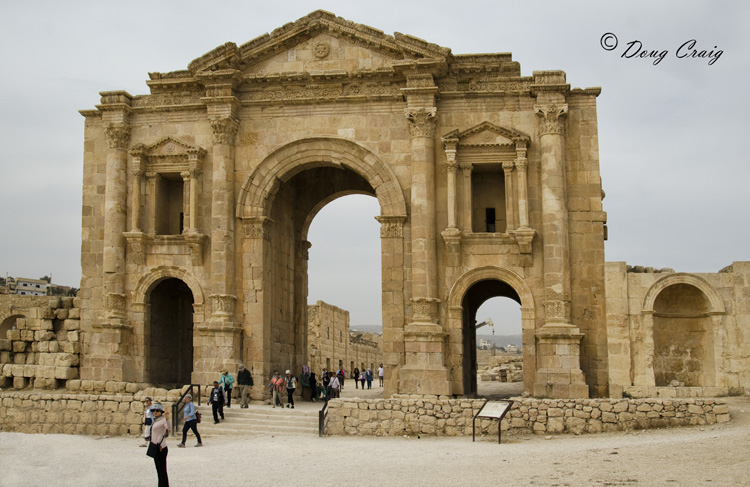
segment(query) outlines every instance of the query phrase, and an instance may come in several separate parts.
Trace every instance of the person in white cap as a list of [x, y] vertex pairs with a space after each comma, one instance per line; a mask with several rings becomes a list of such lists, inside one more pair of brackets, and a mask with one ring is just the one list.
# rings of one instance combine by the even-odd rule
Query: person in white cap
[[296, 389], [297, 385], [296, 378], [291, 375], [291, 370], [286, 370], [285, 375], [286, 375], [285, 379], [285, 383], [288, 397], [288, 401], [286, 407], [294, 409], [294, 402], [293, 395]]

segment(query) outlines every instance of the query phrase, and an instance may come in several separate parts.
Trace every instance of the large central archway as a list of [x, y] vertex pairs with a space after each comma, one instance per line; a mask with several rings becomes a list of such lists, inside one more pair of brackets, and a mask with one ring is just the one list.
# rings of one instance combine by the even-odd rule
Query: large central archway
[[[242, 285], [246, 290], [243, 356], [266, 375], [276, 369], [298, 368], [307, 362], [307, 260], [310, 243], [306, 240], [310, 224], [317, 213], [329, 202], [348, 194], [363, 194], [376, 197], [379, 203], [381, 228], [383, 337], [384, 348], [388, 347], [404, 324], [404, 263], [403, 224], [406, 219], [406, 207], [403, 193], [391, 168], [366, 148], [349, 140], [337, 138], [310, 138], [293, 142], [274, 151], [257, 166], [242, 188], [236, 212], [245, 226], [245, 237], [242, 247]], [[385, 365], [386, 395], [395, 392], [395, 382], [389, 379], [401, 366], [399, 354], [390, 354], [391, 362]]]

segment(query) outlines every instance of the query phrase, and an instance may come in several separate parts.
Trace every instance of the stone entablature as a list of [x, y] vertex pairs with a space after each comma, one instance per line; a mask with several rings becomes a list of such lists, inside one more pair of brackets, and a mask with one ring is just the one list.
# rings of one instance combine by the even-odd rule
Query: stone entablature
[[[502, 421], [501, 430], [515, 433], [554, 434], [570, 433], [574, 434], [622, 431], [680, 426], [706, 425], [730, 421], [729, 407], [722, 399], [672, 399], [606, 400], [589, 399], [559, 400], [515, 398], [511, 409]], [[485, 403], [485, 399], [456, 399], [445, 396], [395, 395], [388, 399], [336, 399], [329, 401], [327, 434], [334, 435], [387, 436], [419, 435], [438, 436], [471, 436], [473, 418]], [[476, 423], [476, 435], [497, 436], [497, 420], [479, 419]]]

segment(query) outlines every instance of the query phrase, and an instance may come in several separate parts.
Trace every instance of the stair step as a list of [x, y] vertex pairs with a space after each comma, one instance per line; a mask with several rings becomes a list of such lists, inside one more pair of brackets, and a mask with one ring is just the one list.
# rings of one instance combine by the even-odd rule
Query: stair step
[[289, 408], [274, 408], [264, 404], [260, 405], [256, 404], [246, 408], [224, 408], [225, 419], [218, 424], [214, 424], [212, 408], [207, 405], [198, 406], [197, 410], [202, 414], [203, 420], [199, 428], [202, 435], [209, 437], [214, 436], [236, 436], [259, 435], [264, 436], [287, 435], [314, 435], [318, 433], [318, 408], [311, 409], [308, 405], [293, 410]]

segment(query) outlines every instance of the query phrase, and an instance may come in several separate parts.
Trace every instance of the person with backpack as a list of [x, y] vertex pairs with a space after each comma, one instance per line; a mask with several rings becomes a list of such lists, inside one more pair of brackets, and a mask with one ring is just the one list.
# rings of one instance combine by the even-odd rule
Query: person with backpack
[[209, 402], [212, 406], [213, 415], [214, 419], [214, 424], [219, 424], [219, 415], [223, 421], [224, 417], [223, 407], [226, 401], [224, 390], [220, 387], [218, 381], [213, 381], [213, 388], [209, 395]]
[[273, 409], [277, 406], [283, 407], [283, 403], [281, 399], [281, 394], [284, 388], [284, 379], [280, 376], [278, 371], [275, 371], [273, 377], [270, 382], [269, 387], [271, 391], [272, 395], [272, 399]]
[[285, 373], [286, 377], [285, 380], [285, 384], [287, 392], [288, 402], [286, 406], [288, 408], [294, 409], [294, 402], [293, 395], [295, 391], [297, 386], [297, 382], [295, 377], [291, 375], [291, 371], [287, 369]]
[[189, 394], [184, 397], [186, 403], [183, 410], [183, 419], [184, 423], [183, 428], [182, 441], [177, 446], [180, 448], [184, 448], [188, 430], [192, 430], [197, 439], [196, 447], [201, 447], [203, 446], [201, 438], [197, 428], [198, 418], [195, 406], [192, 400], [192, 395]]
[[326, 397], [326, 401], [332, 398], [339, 397], [340, 385], [339, 381], [337, 376], [333, 375], [333, 373], [329, 373], [330, 379], [328, 385]]

